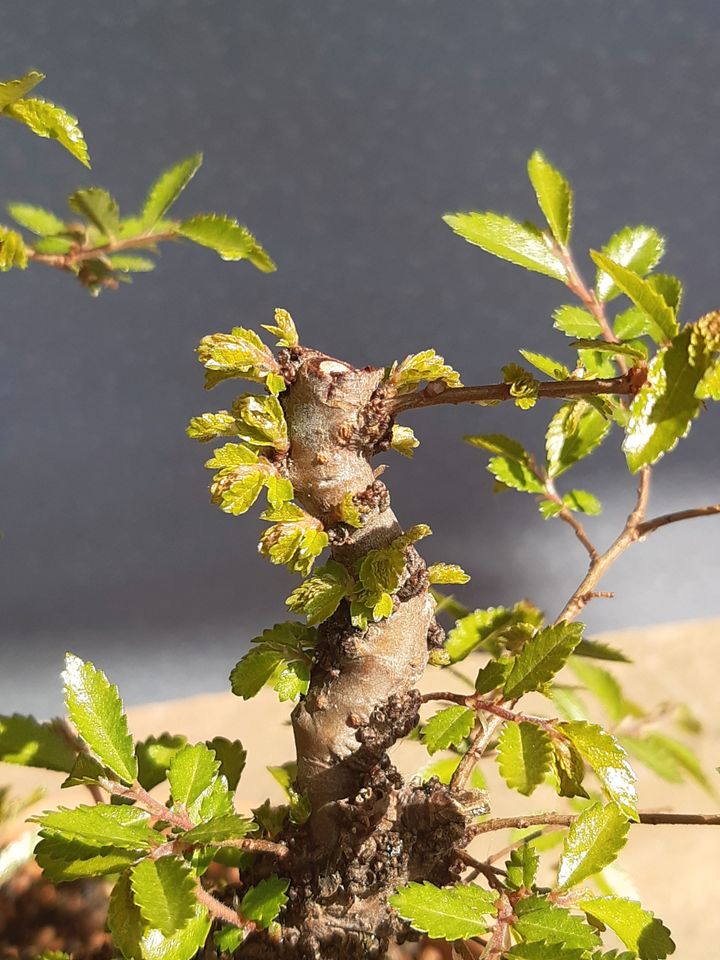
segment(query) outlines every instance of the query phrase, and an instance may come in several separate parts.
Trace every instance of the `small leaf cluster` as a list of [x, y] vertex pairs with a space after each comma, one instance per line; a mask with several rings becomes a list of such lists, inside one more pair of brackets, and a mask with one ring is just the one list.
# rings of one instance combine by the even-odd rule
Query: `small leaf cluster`
[[[471, 212], [446, 215], [445, 220], [458, 235], [494, 255], [562, 282], [581, 302], [560, 306], [554, 313], [554, 327], [570, 338], [577, 357], [568, 365], [545, 355], [522, 349], [523, 357], [544, 374], [554, 380], [613, 378], [630, 368], [636, 388], [630, 407], [607, 396], [567, 401], [549, 424], [546, 440], [548, 459], [545, 478], [553, 478], [593, 451], [615, 424], [624, 431], [623, 448], [631, 473], [654, 463], [685, 437], [706, 400], [720, 397], [720, 370], [717, 345], [717, 312], [681, 328], [678, 319], [683, 287], [677, 276], [653, 272], [665, 252], [665, 241], [658, 231], [645, 225], [627, 226], [615, 233], [599, 251], [589, 251], [596, 270], [594, 288], [585, 286], [569, 250], [573, 216], [573, 192], [566, 178], [536, 150], [528, 164], [528, 174], [547, 224], [545, 228], [492, 213]], [[526, 456], [509, 456], [502, 450], [490, 465], [500, 485], [541, 495], [545, 480], [527, 465]], [[532, 374], [515, 363], [504, 368], [504, 378], [517, 405], [527, 408], [534, 404], [538, 386]], [[564, 509], [597, 512], [598, 501], [590, 495], [569, 493], [566, 497], [551, 496], [540, 502], [544, 517], [555, 516]], [[611, 303], [623, 295], [630, 303], [610, 319], [607, 313]]]
[[181, 161], [166, 171], [153, 183], [139, 212], [121, 218], [118, 202], [107, 190], [96, 186], [78, 188], [67, 198], [72, 217], [64, 219], [49, 211], [28, 203], [10, 203], [7, 208], [12, 219], [33, 237], [27, 238], [15, 229], [0, 226], [0, 271], [17, 267], [23, 269], [32, 261], [72, 273], [91, 294], [97, 295], [105, 289], [116, 289], [121, 282], [130, 282], [132, 274], [149, 272], [155, 268], [154, 256], [162, 242], [188, 240], [214, 250], [225, 260], [248, 260], [264, 273], [274, 270], [275, 265], [251, 233], [232, 218], [214, 213], [197, 215], [185, 220], [170, 219], [170, 210], [202, 164], [202, 154], [195, 154]]
[[[248, 836], [261, 830], [261, 822], [237, 815], [232, 799], [245, 763], [243, 744], [219, 737], [207, 743], [188, 744], [184, 738], [167, 734], [134, 744], [117, 689], [96, 666], [68, 653], [63, 677], [68, 714], [73, 730], [19, 716], [0, 718], [0, 760], [66, 771], [65, 787], [83, 784], [108, 792], [111, 802], [60, 808], [32, 818], [38, 823], [40, 837], [34, 853], [38, 863], [53, 883], [106, 875], [114, 882], [107, 920], [115, 948], [129, 960], [190, 960], [206, 941], [212, 921], [201, 880], [211, 862], [225, 851], [240, 853]], [[239, 943], [249, 931], [271, 926], [285, 903], [288, 881], [275, 875], [248, 887], [237, 909], [238, 922], [222, 935]], [[169, 795], [166, 805], [152, 798], [147, 792], [167, 780]]]

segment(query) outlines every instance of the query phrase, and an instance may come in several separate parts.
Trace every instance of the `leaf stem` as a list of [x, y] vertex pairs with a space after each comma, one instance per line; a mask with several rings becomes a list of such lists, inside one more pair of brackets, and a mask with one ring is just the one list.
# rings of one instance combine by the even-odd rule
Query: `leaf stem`
[[32, 247], [27, 247], [27, 255], [29, 260], [59, 269], [67, 269], [80, 262], [90, 259], [102, 258], [106, 255], [129, 249], [133, 249], [157, 245], [157, 243], [179, 238], [178, 232], [173, 231], [148, 235], [142, 235], [121, 240], [111, 240], [105, 244], [90, 248], [81, 247], [64, 254], [44, 254], [36, 252]]
[[257, 930], [258, 928], [257, 924], [253, 921], [243, 918], [239, 913], [217, 899], [202, 887], [200, 879], [199, 878], [195, 889], [195, 897], [202, 905], [206, 907], [210, 914], [215, 918], [250, 932]]

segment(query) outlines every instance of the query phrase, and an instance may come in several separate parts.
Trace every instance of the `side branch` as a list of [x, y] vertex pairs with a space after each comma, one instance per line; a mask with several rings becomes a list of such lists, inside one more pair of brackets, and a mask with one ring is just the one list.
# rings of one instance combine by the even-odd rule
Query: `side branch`
[[[449, 388], [434, 382], [421, 391], [400, 396], [387, 401], [387, 410], [393, 416], [408, 410], [443, 404], [478, 403], [492, 403], [511, 400], [510, 385], [505, 383]], [[585, 380], [542, 381], [538, 383], [538, 398], [569, 399], [587, 396], [608, 395], [632, 395], [637, 391], [639, 384], [632, 372], [615, 378], [600, 378]]]
[[660, 528], [679, 521], [710, 516], [720, 514], [720, 503], [694, 508], [664, 514], [646, 521], [638, 525], [636, 532], [637, 537], [641, 538], [654, 531]]
[[[578, 819], [579, 815], [573, 814], [549, 813], [533, 815], [491, 819], [475, 825], [472, 829], [473, 836], [506, 829], [523, 829], [535, 826], [556, 826], [567, 827], [571, 825]], [[647, 825], [709, 825], [720, 826], [720, 814], [685, 814], [642, 812], [638, 814], [640, 824]]]

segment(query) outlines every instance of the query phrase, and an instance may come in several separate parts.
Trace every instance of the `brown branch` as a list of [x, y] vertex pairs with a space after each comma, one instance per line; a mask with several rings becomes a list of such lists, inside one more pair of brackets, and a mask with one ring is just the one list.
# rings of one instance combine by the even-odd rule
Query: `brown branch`
[[102, 258], [107, 255], [125, 250], [156, 246], [160, 242], [179, 238], [178, 233], [173, 231], [152, 235], [131, 237], [123, 240], [112, 240], [105, 244], [90, 248], [81, 247], [64, 254], [45, 254], [36, 252], [32, 247], [27, 247], [27, 255], [29, 260], [55, 268], [65, 270], [86, 260]]
[[462, 757], [450, 781], [450, 790], [456, 792], [464, 789], [475, 765], [486, 749], [493, 737], [504, 721], [499, 716], [494, 716], [485, 723], [480, 723], [473, 735], [468, 750]]
[[202, 887], [200, 880], [198, 878], [195, 894], [196, 898], [202, 905], [206, 907], [211, 915], [217, 919], [250, 932], [257, 930], [258, 926], [255, 922], [244, 918], [237, 912], [214, 897]]
[[502, 882], [498, 877], [507, 876], [507, 872], [504, 868], [497, 867], [488, 862], [478, 860], [465, 850], [457, 851], [458, 857], [462, 862], [471, 867], [478, 873], [481, 873], [495, 889], [500, 890], [504, 889]]
[[[477, 403], [499, 402], [514, 399], [510, 393], [510, 385], [505, 383], [449, 388], [434, 382], [423, 390], [399, 396], [387, 401], [386, 408], [392, 416], [414, 409], [444, 404]], [[609, 395], [633, 395], [639, 386], [630, 373], [614, 378], [599, 378], [584, 380], [541, 381], [537, 383], [539, 398], [560, 399], [570, 399], [588, 396]]]
[[636, 531], [637, 538], [639, 539], [656, 530], [673, 523], [688, 519], [704, 517], [720, 514], [720, 503], [697, 508], [693, 508], [669, 513], [659, 516], [643, 522], [638, 525]]
[[[505, 829], [523, 829], [535, 826], [558, 826], [567, 827], [576, 821], [580, 815], [576, 814], [553, 813], [501, 818], [488, 820], [473, 826], [472, 831], [473, 836]], [[709, 825], [720, 826], [720, 814], [682, 814], [647, 812], [639, 812], [639, 824], [648, 825]]]

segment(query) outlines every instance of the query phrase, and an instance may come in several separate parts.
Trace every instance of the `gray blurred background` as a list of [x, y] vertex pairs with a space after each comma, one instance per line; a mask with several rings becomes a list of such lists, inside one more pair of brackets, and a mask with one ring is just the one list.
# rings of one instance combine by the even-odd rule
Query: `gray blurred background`
[[[22, 199], [62, 211], [65, 196], [78, 185], [106, 185], [130, 213], [160, 170], [200, 148], [206, 163], [179, 203], [178, 212], [229, 211], [256, 232], [280, 266], [270, 277], [188, 245], [166, 248], [156, 273], [95, 301], [68, 277], [40, 268], [2, 276], [0, 348], [2, 427], [0, 712], [32, 709], [43, 716], [60, 709], [59, 669], [65, 648], [105, 666], [130, 703], [225, 688], [228, 670], [253, 635], [285, 615], [283, 600], [294, 581], [255, 554], [259, 520], [227, 517], [207, 503], [206, 448], [184, 438], [189, 416], [226, 405], [233, 385], [206, 396], [193, 348], [204, 333], [269, 322], [276, 304], [291, 310], [305, 342], [359, 364], [382, 364], [434, 345], [469, 383], [491, 381], [522, 346], [570, 359], [566, 338], [552, 330], [550, 313], [568, 298], [562, 285], [491, 258], [452, 235], [439, 218], [447, 210], [491, 208], [522, 218], [538, 216], [525, 175], [526, 158], [538, 145], [569, 175], [577, 191], [575, 247], [581, 253], [626, 223], [651, 222], [670, 238], [664, 267], [686, 281], [685, 320], [720, 305], [718, 262], [720, 107], [720, 23], [716, 3], [429, 0], [191, 2], [128, 0], [121, 4], [4, 0], [0, 73], [5, 78], [37, 67], [49, 76], [39, 93], [77, 112], [90, 146], [94, 170], [88, 173], [59, 148], [8, 122], [0, 125], [1, 202]], [[542, 450], [542, 431], [551, 409], [439, 409], [406, 416], [423, 442], [412, 463], [390, 453], [386, 479], [402, 522], [428, 522], [436, 532], [424, 554], [464, 565], [474, 580], [458, 593], [470, 606], [509, 603], [525, 595], [556, 613], [584, 571], [585, 557], [566, 526], [542, 521], [531, 498], [511, 493], [494, 498], [483, 455], [460, 442], [464, 432], [506, 431]], [[586, 617], [593, 630], [719, 615], [716, 524], [709, 519], [672, 527], [626, 555], [602, 585], [618, 598], [592, 604]], [[718, 499], [719, 421], [706, 414], [676, 455], [657, 468], [652, 508], [657, 513]], [[572, 485], [588, 485], [607, 507], [589, 526], [599, 545], [607, 545], [631, 505], [633, 490], [615, 437], [579, 469]]]

